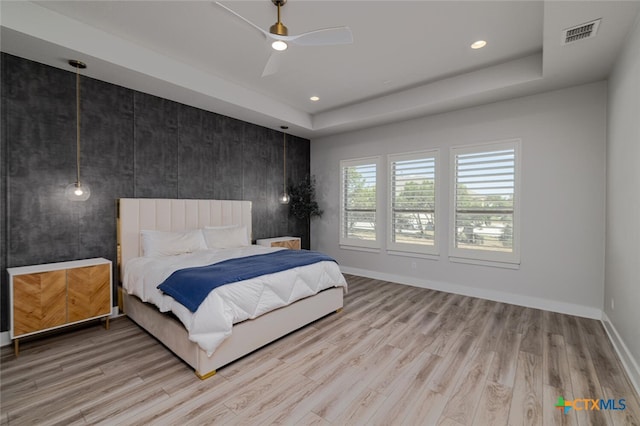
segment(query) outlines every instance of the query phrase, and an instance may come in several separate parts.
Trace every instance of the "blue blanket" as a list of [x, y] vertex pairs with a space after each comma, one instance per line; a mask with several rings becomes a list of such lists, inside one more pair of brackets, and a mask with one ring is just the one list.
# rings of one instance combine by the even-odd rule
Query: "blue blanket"
[[232, 259], [206, 266], [187, 268], [175, 271], [162, 283], [156, 287], [169, 295], [194, 313], [211, 291], [220, 286], [286, 270], [301, 266], [309, 265], [323, 261], [336, 261], [323, 253], [305, 250], [283, 250], [275, 252]]

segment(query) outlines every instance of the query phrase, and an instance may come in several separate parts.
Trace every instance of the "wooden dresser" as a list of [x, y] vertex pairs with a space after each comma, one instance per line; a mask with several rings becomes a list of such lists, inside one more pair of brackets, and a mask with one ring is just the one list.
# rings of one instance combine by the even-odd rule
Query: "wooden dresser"
[[19, 353], [19, 338], [97, 318], [107, 317], [105, 325], [108, 330], [108, 317], [111, 313], [112, 305], [112, 262], [103, 258], [81, 260], [11, 268], [7, 269], [10, 280], [9, 286], [10, 306], [10, 336], [14, 341], [16, 357]]

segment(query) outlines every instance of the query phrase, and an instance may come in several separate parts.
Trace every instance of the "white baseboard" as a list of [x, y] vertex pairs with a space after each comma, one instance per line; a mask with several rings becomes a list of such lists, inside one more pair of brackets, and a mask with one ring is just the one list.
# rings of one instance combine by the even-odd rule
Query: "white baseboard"
[[597, 308], [579, 305], [547, 299], [530, 296], [521, 295], [505, 292], [478, 288], [444, 282], [435, 281], [384, 273], [356, 268], [341, 266], [341, 271], [345, 273], [350, 274], [408, 285], [484, 299], [538, 309], [593, 319], [602, 320], [602, 310]]
[[626, 345], [607, 315], [603, 311], [602, 319], [602, 323], [606, 332], [616, 351], [627, 373], [632, 384], [635, 388], [637, 393], [640, 394], [640, 367], [637, 360], [634, 357]]
[[9, 331], [4, 331], [6, 332], [0, 332], [0, 347], [2, 347], [7, 346], [11, 344], [11, 341]]
[[[0, 347], [2, 347], [7, 346], [11, 344], [11, 341], [9, 331], [4, 331], [6, 332], [0, 332]], [[118, 306], [113, 306], [112, 309], [111, 315], [109, 316], [111, 319], [119, 317], [124, 315], [124, 313], [120, 313]]]

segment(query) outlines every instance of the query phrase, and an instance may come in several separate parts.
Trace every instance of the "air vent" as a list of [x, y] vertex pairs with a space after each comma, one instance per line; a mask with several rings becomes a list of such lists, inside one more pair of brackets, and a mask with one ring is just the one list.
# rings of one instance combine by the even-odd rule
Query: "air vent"
[[589, 22], [576, 26], [563, 30], [562, 35], [562, 44], [569, 44], [577, 41], [595, 37], [600, 23], [601, 19], [598, 19], [593, 21]]

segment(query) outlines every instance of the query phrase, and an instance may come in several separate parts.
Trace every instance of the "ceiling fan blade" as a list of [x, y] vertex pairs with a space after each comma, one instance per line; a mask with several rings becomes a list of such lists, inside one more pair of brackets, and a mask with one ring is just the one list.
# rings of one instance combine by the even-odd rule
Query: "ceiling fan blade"
[[271, 36], [271, 34], [252, 22], [242, 16], [228, 7], [217, 1], [213, 3], [235, 16], [249, 25], [260, 32], [263, 36], [267, 37], [267, 38]]
[[304, 46], [325, 46], [332, 45], [349, 44], [353, 43], [353, 36], [350, 28], [345, 26], [346, 27], [335, 27], [316, 30], [294, 36], [282, 37], [278, 37], [297, 45]]
[[281, 59], [283, 55], [283, 52], [273, 51], [269, 57], [262, 73], [261, 77], [265, 77], [276, 73], [280, 67]]

